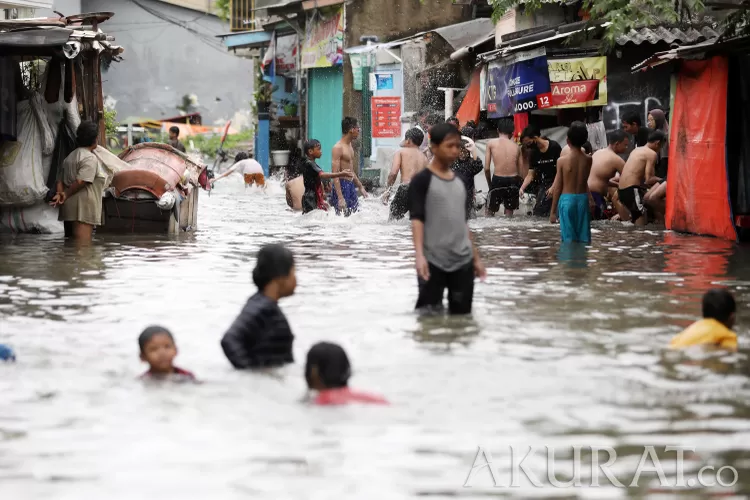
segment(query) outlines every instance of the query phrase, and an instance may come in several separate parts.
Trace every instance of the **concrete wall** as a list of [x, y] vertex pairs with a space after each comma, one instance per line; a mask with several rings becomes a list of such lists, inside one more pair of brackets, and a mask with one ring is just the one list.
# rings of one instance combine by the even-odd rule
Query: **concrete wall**
[[496, 36], [495, 41], [496, 45], [500, 45], [502, 36], [516, 31], [520, 31], [536, 27], [547, 26], [552, 27], [575, 21], [574, 16], [575, 12], [572, 8], [566, 12], [561, 6], [557, 5], [545, 4], [531, 14], [527, 13], [524, 9], [516, 8], [509, 11], [496, 23]]
[[[360, 38], [366, 35], [377, 35], [381, 42], [402, 38], [421, 32], [447, 25], [458, 23], [469, 19], [468, 15], [470, 11], [459, 5], [453, 5], [451, 0], [431, 0], [423, 2], [419, 0], [356, 0], [346, 6], [346, 20], [345, 47], [361, 45]], [[361, 119], [361, 92], [353, 90], [353, 77], [349, 57], [344, 58], [344, 116], [353, 116]]]
[[[199, 17], [199, 13], [153, 0], [138, 0], [143, 4], [184, 25], [178, 26], [153, 16], [132, 2], [117, 2], [115, 17], [101, 25], [102, 30], [114, 36], [125, 49], [123, 62], [112, 64], [109, 70], [103, 74], [104, 94], [114, 103], [120, 120], [132, 115], [159, 119], [179, 115], [176, 107], [184, 94], [196, 94], [199, 104], [197, 111], [202, 113], [205, 125], [222, 124], [228, 119], [234, 118], [233, 126], [240, 127], [250, 125], [250, 103], [253, 91], [252, 61], [233, 56], [223, 47], [215, 35], [228, 32], [228, 27], [213, 16], [207, 15]], [[81, 0], [83, 12], [113, 11], [112, 0]]]
[[58, 17], [53, 11], [57, 11], [65, 15], [69, 15], [81, 13], [81, 0], [53, 0], [53, 5], [52, 9], [37, 9], [36, 13], [36, 17]]

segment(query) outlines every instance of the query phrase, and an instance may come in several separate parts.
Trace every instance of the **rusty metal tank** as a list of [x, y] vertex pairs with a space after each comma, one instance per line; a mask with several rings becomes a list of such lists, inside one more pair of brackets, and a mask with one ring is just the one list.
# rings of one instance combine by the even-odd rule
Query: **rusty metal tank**
[[166, 144], [156, 143], [142, 143], [128, 148], [120, 154], [120, 158], [129, 164], [130, 168], [124, 168], [114, 176], [112, 185], [115, 189], [115, 196], [127, 196], [128, 191], [138, 190], [145, 191], [159, 198], [166, 192], [178, 189], [185, 191], [189, 190], [188, 186], [199, 187], [199, 177], [205, 166], [195, 161], [186, 155]]

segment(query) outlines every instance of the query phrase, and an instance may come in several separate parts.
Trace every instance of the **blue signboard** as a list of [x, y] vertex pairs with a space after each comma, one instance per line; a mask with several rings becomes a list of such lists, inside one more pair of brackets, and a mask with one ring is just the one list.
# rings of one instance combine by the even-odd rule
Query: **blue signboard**
[[376, 74], [377, 90], [393, 90], [394, 86], [393, 79], [393, 74]]
[[527, 112], [552, 106], [551, 97], [551, 90], [545, 49], [541, 48], [531, 51], [517, 53], [513, 56], [495, 61], [489, 65], [487, 81], [487, 110], [489, 118], [500, 118], [513, 116], [514, 114]]

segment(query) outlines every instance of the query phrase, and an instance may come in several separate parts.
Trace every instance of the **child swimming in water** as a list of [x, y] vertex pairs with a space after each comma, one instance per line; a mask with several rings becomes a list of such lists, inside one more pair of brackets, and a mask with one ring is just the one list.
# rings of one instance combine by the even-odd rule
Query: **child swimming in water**
[[731, 330], [734, 326], [736, 318], [736, 303], [732, 293], [725, 289], [714, 289], [709, 291], [703, 296], [702, 305], [703, 319], [696, 322], [671, 340], [670, 347], [675, 348], [681, 348], [699, 345], [710, 345], [729, 350], [737, 350], [737, 335]]
[[315, 160], [321, 158], [322, 154], [320, 141], [312, 139], [304, 143], [304, 151], [306, 158], [302, 168], [302, 173], [304, 188], [304, 192], [302, 200], [302, 207], [303, 213], [308, 213], [316, 209], [327, 210], [327, 205], [325, 201], [325, 193], [324, 182], [333, 179], [352, 179], [352, 172], [348, 170], [332, 173], [327, 173], [322, 170]]
[[294, 362], [292, 351], [294, 337], [286, 318], [277, 303], [280, 299], [293, 295], [296, 288], [296, 279], [294, 261], [291, 251], [280, 245], [275, 244], [262, 247], [258, 253], [256, 265], [252, 275], [254, 282], [258, 288], [258, 292], [250, 297], [240, 313], [221, 340], [221, 345], [226, 357], [236, 369], [249, 369], [275, 367]]
[[190, 372], [174, 366], [173, 362], [178, 352], [173, 336], [166, 328], [159, 326], [150, 326], [141, 333], [138, 339], [141, 360], [149, 364], [149, 370], [140, 377], [146, 379], [160, 379], [170, 377], [175, 377], [195, 381], [194, 375]]
[[351, 369], [349, 360], [343, 348], [336, 344], [324, 342], [316, 343], [308, 352], [305, 370], [305, 376], [309, 390], [317, 390], [317, 394], [312, 403], [319, 405], [341, 405], [351, 403], [387, 404], [386, 400], [380, 396], [352, 390], [348, 386], [348, 381], [351, 375]]

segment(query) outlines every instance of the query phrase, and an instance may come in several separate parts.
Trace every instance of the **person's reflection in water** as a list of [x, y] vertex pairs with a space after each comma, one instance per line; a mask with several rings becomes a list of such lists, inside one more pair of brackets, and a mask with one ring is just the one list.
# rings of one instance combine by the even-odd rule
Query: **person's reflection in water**
[[557, 253], [558, 261], [570, 268], [577, 269], [584, 269], [588, 267], [588, 250], [586, 244], [578, 242], [563, 242], [560, 247]]
[[446, 316], [442, 314], [421, 314], [418, 318], [418, 322], [416, 328], [413, 333], [413, 337], [417, 342], [436, 345], [443, 347], [449, 351], [454, 344], [468, 346], [479, 335], [480, 331], [479, 324], [470, 316]]
[[[664, 235], [665, 272], [679, 276], [682, 280], [672, 280], [668, 282], [668, 293], [672, 297], [676, 312], [691, 316], [700, 308], [701, 299], [704, 293], [721, 282], [730, 281], [737, 279], [729, 271], [729, 259], [735, 250], [735, 246], [733, 242], [716, 238], [708, 238], [700, 236], [682, 235], [667, 231]], [[678, 324], [682, 330], [690, 325], [690, 320], [686, 320]]]

